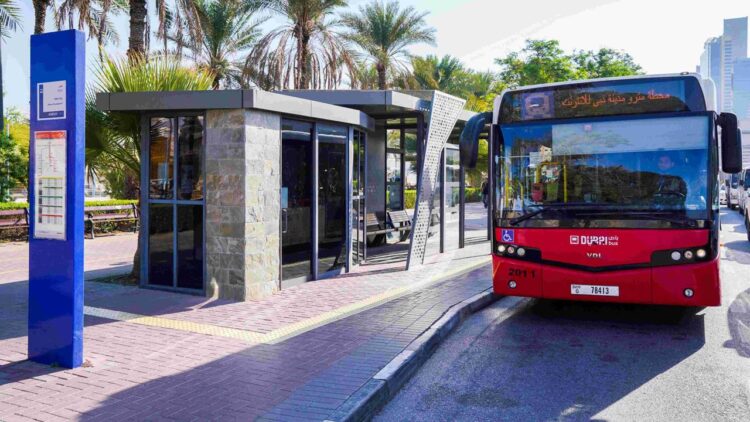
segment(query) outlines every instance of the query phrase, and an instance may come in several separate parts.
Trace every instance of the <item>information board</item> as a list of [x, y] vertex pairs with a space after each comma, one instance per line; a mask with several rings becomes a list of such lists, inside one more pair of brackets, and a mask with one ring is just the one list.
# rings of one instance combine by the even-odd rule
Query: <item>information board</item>
[[45, 82], [37, 84], [37, 120], [52, 120], [65, 119], [67, 110], [66, 81], [60, 81]]
[[40, 239], [65, 240], [66, 190], [66, 131], [61, 130], [57, 131], [35, 131], [35, 146], [36, 168], [34, 205], [35, 214], [34, 237]]

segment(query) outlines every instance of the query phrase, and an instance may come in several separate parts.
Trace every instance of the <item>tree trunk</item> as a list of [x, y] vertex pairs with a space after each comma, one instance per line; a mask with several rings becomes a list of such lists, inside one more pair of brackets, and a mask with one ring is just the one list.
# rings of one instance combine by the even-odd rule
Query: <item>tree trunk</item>
[[383, 90], [387, 89], [386, 74], [386, 69], [385, 65], [381, 63], [377, 63], [376, 68], [377, 73], [378, 77], [378, 88], [379, 90]]
[[130, 23], [129, 46], [127, 53], [128, 57], [131, 59], [136, 56], [146, 56], [145, 45], [145, 35], [147, 10], [146, 5], [146, 0], [129, 0], [130, 14]]
[[44, 32], [46, 16], [46, 12], [49, 5], [49, 0], [33, 0], [33, 4], [35, 16], [34, 34], [40, 34]]
[[300, 27], [298, 34], [298, 69], [298, 85], [295, 89], [310, 89], [310, 84], [309, 53], [309, 46], [310, 34], [304, 29]]

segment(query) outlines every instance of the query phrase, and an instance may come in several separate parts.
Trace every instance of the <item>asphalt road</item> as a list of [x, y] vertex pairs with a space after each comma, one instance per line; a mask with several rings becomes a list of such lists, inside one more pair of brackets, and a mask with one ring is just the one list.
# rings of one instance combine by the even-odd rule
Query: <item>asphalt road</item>
[[512, 298], [505, 298], [466, 321], [433, 355], [414, 377], [377, 417], [377, 421], [400, 421], [517, 420], [706, 421], [723, 420], [750, 421], [750, 244], [738, 212], [726, 210], [722, 216], [722, 306], [702, 309], [595, 304]]

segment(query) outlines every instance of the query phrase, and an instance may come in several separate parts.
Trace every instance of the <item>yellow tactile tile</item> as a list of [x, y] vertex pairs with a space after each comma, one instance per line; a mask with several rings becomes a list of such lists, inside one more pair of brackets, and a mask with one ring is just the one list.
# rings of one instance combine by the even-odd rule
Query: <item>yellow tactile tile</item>
[[251, 343], [275, 343], [303, 333], [320, 326], [376, 306], [428, 285], [476, 268], [487, 263], [487, 259], [482, 259], [431, 278], [424, 282], [409, 285], [392, 289], [371, 297], [277, 329], [267, 333], [262, 333], [188, 321], [159, 317], [147, 316], [101, 308], [84, 306], [84, 314], [117, 321], [124, 321], [129, 323], [208, 335], [235, 339]]

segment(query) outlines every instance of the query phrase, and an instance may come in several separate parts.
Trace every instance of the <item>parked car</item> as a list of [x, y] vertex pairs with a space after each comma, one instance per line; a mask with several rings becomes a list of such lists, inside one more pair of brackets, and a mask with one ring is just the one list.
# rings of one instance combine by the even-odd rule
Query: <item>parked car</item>
[[730, 209], [736, 209], [739, 204], [739, 174], [732, 174], [727, 181], [728, 186], [727, 187], [728, 191], [727, 198], [727, 204]]
[[739, 210], [740, 214], [745, 214], [747, 209], [748, 197], [750, 196], [750, 192], [748, 190], [750, 183], [750, 168], [748, 168], [743, 170], [740, 174], [739, 178], [738, 197]]
[[727, 192], [725, 184], [721, 184], [719, 188], [719, 199], [720, 205], [726, 205], [727, 203]]

